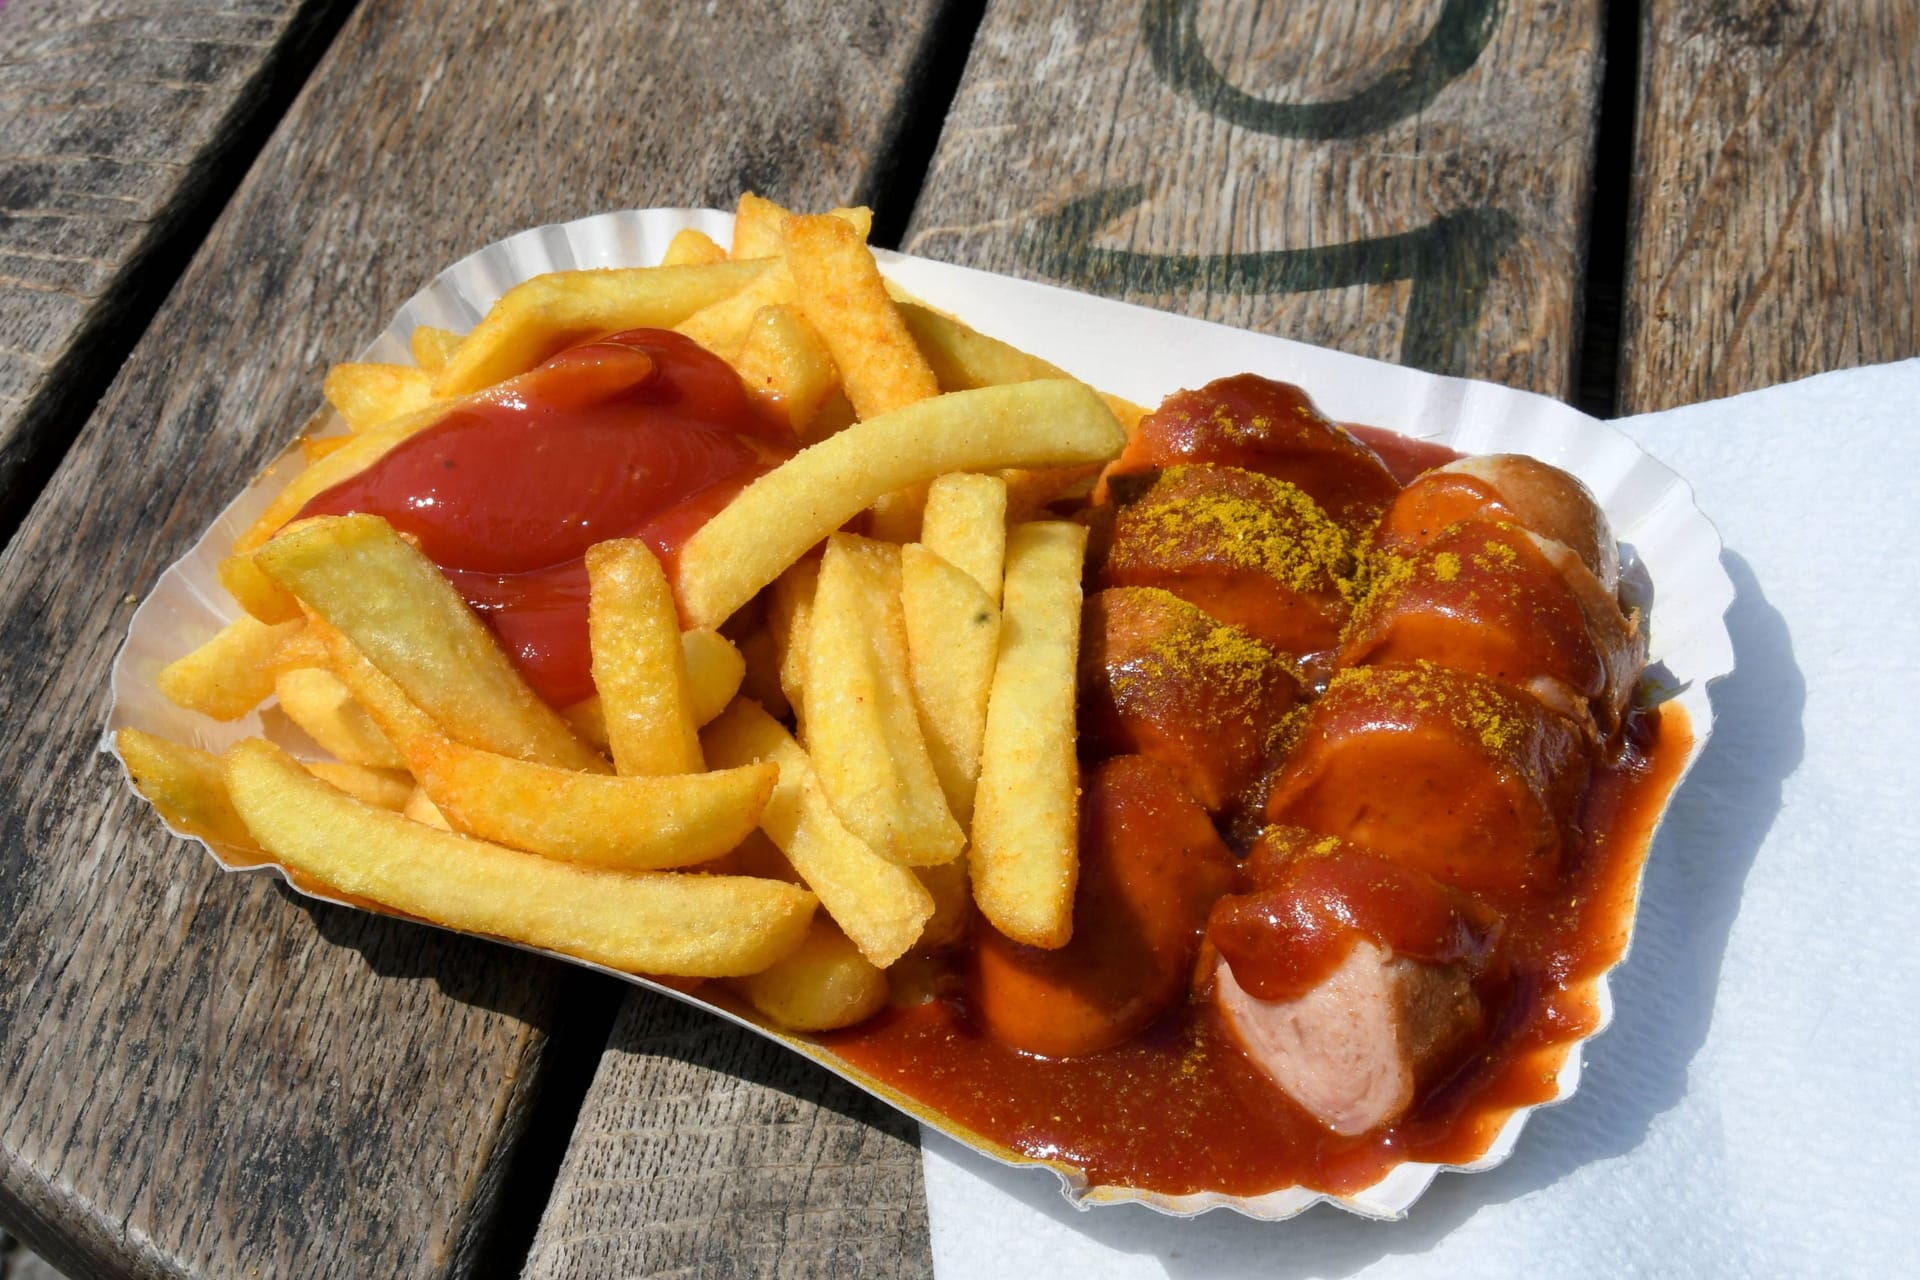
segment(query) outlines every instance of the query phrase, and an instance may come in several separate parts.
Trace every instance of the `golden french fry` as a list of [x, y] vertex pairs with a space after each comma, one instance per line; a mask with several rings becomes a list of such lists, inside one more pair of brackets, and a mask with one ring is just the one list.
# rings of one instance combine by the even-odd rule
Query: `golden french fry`
[[301, 667], [283, 672], [274, 684], [274, 691], [282, 711], [324, 750], [342, 762], [375, 768], [400, 769], [407, 767], [404, 755], [385, 735], [368, 712], [356, 702], [347, 686], [327, 669], [313, 667]]
[[778, 767], [778, 782], [761, 818], [761, 826], [820, 900], [821, 905], [873, 965], [886, 968], [914, 945], [934, 909], [933, 900], [914, 872], [878, 856], [843, 825], [819, 787], [809, 756], [782, 726], [751, 700], [739, 699], [703, 732], [703, 743], [709, 759], [722, 768], [769, 760]]
[[247, 612], [265, 622], [283, 622], [300, 615], [299, 605], [292, 595], [270, 579], [252, 559], [251, 553], [261, 547], [317, 495], [365, 470], [403, 441], [441, 420], [449, 406], [435, 405], [352, 437], [349, 442], [296, 475], [240, 537], [218, 571], [222, 583]]
[[741, 650], [715, 629], [697, 628], [681, 633], [680, 637], [689, 681], [693, 720], [699, 725], [704, 725], [720, 714], [739, 692], [747, 669], [747, 662]]
[[367, 363], [342, 363], [332, 366], [323, 381], [323, 395], [355, 432], [370, 430], [429, 407], [435, 399], [429, 374], [423, 369], [406, 365]]
[[409, 337], [410, 350], [416, 364], [422, 371], [430, 375], [439, 373], [453, 357], [463, 339], [462, 335], [443, 328], [421, 325], [414, 328]]
[[327, 669], [343, 684], [389, 742], [399, 744], [419, 735], [440, 733], [439, 725], [409, 698], [404, 689], [376, 667], [348, 637], [316, 615], [308, 619], [308, 629], [322, 641], [327, 651]]
[[[419, 708], [455, 740], [520, 758], [599, 772], [606, 766], [527, 685], [493, 636], [433, 564], [377, 516], [356, 515], [310, 519], [286, 530], [255, 554], [262, 569], [346, 637]], [[360, 697], [390, 737], [400, 741], [372, 703]], [[360, 696], [352, 678], [341, 677]]]
[[707, 265], [727, 261], [728, 251], [700, 230], [688, 227], [677, 232], [669, 244], [660, 264], [662, 266], [690, 266]]
[[751, 192], [744, 192], [737, 202], [730, 255], [735, 261], [777, 256], [781, 252], [780, 241], [781, 226], [790, 213], [785, 207]]
[[1085, 527], [1065, 522], [1036, 522], [1018, 526], [1009, 535], [1004, 594], [1004, 620], [987, 714], [972, 835], [970, 870], [976, 901], [987, 920], [1007, 938], [1047, 949], [1064, 946], [1071, 936], [1073, 895], [1077, 880], [1078, 772], [1075, 753], [1076, 669], [1081, 611], [1081, 573], [1087, 538]]
[[431, 800], [424, 789], [416, 785], [401, 814], [410, 820], [445, 831], [451, 831], [451, 825]]
[[[702, 726], [719, 714], [740, 691], [748, 665], [740, 649], [714, 629], [702, 628], [680, 633], [687, 668], [693, 717]], [[610, 746], [602, 701], [596, 693], [561, 712], [575, 733], [598, 750], [606, 751]]]
[[783, 224], [782, 247], [795, 283], [800, 308], [833, 355], [847, 393], [860, 419], [872, 418], [939, 394], [938, 380], [919, 352], [888, 293], [871, 252], [858, 232], [845, 221], [827, 215], [790, 217]]
[[244, 614], [188, 654], [162, 668], [155, 680], [160, 692], [177, 705], [221, 721], [239, 720], [272, 694], [276, 675], [274, 660], [282, 644], [303, 628], [299, 620], [268, 625]]
[[974, 908], [966, 858], [957, 858], [940, 866], [916, 868], [915, 873], [931, 895], [935, 908], [916, 945], [921, 949], [955, 946], [967, 939]]
[[951, 813], [963, 828], [970, 823], [978, 777], [980, 752], [1001, 629], [1000, 610], [969, 575], [918, 543], [901, 548], [901, 602], [908, 647], [913, 695], [929, 755]]
[[930, 482], [920, 482], [882, 496], [876, 501], [868, 516], [868, 528], [870, 535], [878, 539], [899, 543], [913, 542], [920, 538], [924, 513]]
[[708, 265], [566, 271], [538, 276], [509, 290], [465, 339], [449, 363], [435, 378], [434, 391], [442, 399], [468, 394], [529, 370], [568, 347], [597, 336], [642, 327], [673, 328], [698, 311], [743, 289], [768, 268], [761, 262], [727, 262]]
[[[903, 322], [935, 374], [942, 392], [1072, 376], [1049, 362], [975, 330], [956, 319], [895, 294], [896, 304]], [[1145, 412], [1142, 406], [1102, 392], [1102, 396], [1129, 434]]]
[[271, 744], [255, 739], [238, 744], [227, 756], [225, 776], [232, 803], [261, 847], [283, 865], [356, 897], [457, 929], [521, 942], [630, 972], [722, 977], [758, 972], [798, 947], [804, 939], [816, 902], [805, 889], [777, 881], [719, 876], [615, 872], [573, 865], [428, 827], [396, 813], [362, 804], [312, 776]]
[[779, 259], [768, 259], [765, 272], [738, 292], [697, 312], [675, 327], [676, 331], [732, 363], [743, 349], [757, 315], [764, 309], [793, 302], [796, 290], [793, 278], [785, 262]]
[[816, 1032], [851, 1026], [875, 1014], [886, 1004], [889, 992], [885, 972], [871, 964], [831, 921], [816, 918], [802, 946], [759, 973], [732, 980], [732, 985], [755, 1009], [776, 1025], [789, 1031]]
[[1093, 391], [1072, 381], [1046, 381], [955, 393], [930, 399], [858, 424], [801, 451], [793, 459], [756, 479], [687, 541], [678, 562], [677, 593], [691, 626], [717, 626], [811, 548], [885, 493], [947, 473], [1011, 466], [1052, 466], [1101, 461], [1116, 455], [1125, 439], [1115, 419]]
[[415, 789], [414, 779], [404, 770], [380, 769], [335, 761], [313, 761], [304, 764], [309, 773], [350, 796], [372, 806], [398, 812], [404, 810]]
[[[748, 259], [775, 256], [782, 252], [781, 233], [784, 222], [792, 213], [779, 204], [749, 192], [742, 195], [737, 205], [731, 256], [735, 259]], [[867, 239], [871, 231], [872, 212], [866, 207], [834, 208], [827, 216], [837, 218], [852, 227], [863, 242]]]
[[924, 546], [970, 576], [997, 608], [1000, 599], [1005, 557], [1007, 494], [1007, 483], [998, 476], [958, 473], [941, 476], [930, 485], [920, 540]]
[[794, 306], [780, 304], [764, 306], [752, 316], [734, 365], [748, 391], [785, 417], [797, 437], [802, 437], [827, 400], [839, 387], [839, 374], [823, 342]]
[[133, 785], [171, 829], [223, 847], [256, 853], [259, 848], [228, 797], [221, 760], [210, 753], [127, 727], [115, 733], [115, 748], [126, 765]]
[[304, 668], [323, 668], [329, 666], [331, 659], [325, 636], [321, 630], [309, 625], [303, 615], [300, 625], [290, 630], [268, 662], [277, 677], [283, 673]]
[[779, 684], [800, 728], [804, 731], [804, 691], [808, 634], [820, 570], [820, 559], [809, 557], [790, 567], [773, 583], [768, 605], [768, 631], [776, 648], [778, 658]]
[[454, 829], [511, 847], [570, 862], [628, 871], [685, 866], [716, 858], [734, 848], [756, 825], [779, 775], [775, 766], [762, 764], [709, 772], [645, 776], [587, 774], [539, 765], [456, 744], [440, 737], [422, 736], [408, 743], [408, 761], [433, 804]]
[[826, 795], [845, 824], [878, 854], [909, 866], [936, 865], [958, 856], [965, 836], [950, 812], [915, 710], [901, 602], [900, 548], [838, 533], [828, 540], [812, 611], [804, 687], [809, 752]]
[[617, 771], [626, 775], [691, 773], [703, 769], [686, 660], [672, 593], [654, 552], [640, 539], [600, 542], [585, 553], [590, 587], [589, 629], [593, 679], [600, 696], [607, 733]]

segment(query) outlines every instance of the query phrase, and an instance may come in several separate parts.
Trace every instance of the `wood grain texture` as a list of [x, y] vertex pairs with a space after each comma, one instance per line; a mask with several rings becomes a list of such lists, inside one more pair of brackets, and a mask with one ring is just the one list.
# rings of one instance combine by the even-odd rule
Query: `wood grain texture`
[[[777, 5], [762, 13], [472, 0], [365, 0], [350, 20], [0, 559], [0, 710], [7, 724], [0, 846], [0, 1218], [59, 1266], [84, 1274], [461, 1275], [486, 1262], [498, 1189], [553, 1051], [574, 973], [515, 951], [293, 898], [264, 879], [220, 874], [195, 847], [170, 838], [96, 747], [108, 700], [104, 677], [137, 598], [316, 405], [324, 365], [355, 352], [407, 295], [451, 260], [511, 230], [611, 208], [726, 200], [744, 183], [823, 203], [860, 191], [907, 67], [919, 10]], [[714, 74], [742, 51], [742, 22], [765, 34], [760, 76]], [[909, 1203], [918, 1183], [900, 1183], [883, 1199]], [[676, 1178], [683, 1167], [664, 1157], [654, 1176]]]
[[1328, 0], [1233, 5], [1221, 0], [1151, 0], [1123, 7], [1078, 0], [999, 0], [990, 6], [911, 227], [909, 250], [1365, 354], [1558, 394], [1570, 389], [1600, 64], [1600, 0], [1425, 0], [1406, 4]]
[[1913, 83], [1920, 58], [1920, 11], [1905, 0], [1864, 0], [1846, 6], [1801, 0], [1657, 0], [1643, 17], [1637, 154], [1622, 345], [1622, 411], [1643, 412], [1747, 390], [1819, 372], [1920, 354], [1920, 116]]
[[89, 403], [100, 387], [73, 385], [96, 369], [86, 357], [138, 294], [143, 270], [200, 200], [245, 120], [261, 109], [271, 81], [303, 48], [336, 0], [244, 0], [218, 7], [156, 6], [131, 0], [13, 0], [0, 19], [0, 113], [7, 121], [0, 157], [0, 495], [9, 492], [28, 456], [56, 440], [66, 410]]
[[917, 1124], [786, 1050], [673, 1000], [638, 992], [625, 1005], [572, 1139], [566, 1171], [557, 1183], [525, 1274], [527, 1280], [578, 1280], [609, 1275], [640, 1276], [827, 1278], [932, 1274]]

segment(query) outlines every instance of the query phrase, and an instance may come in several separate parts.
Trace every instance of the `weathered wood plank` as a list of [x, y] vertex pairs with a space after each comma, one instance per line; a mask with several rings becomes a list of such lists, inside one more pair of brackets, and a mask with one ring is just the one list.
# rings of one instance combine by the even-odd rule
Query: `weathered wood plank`
[[1916, 112], [1912, 78], [1920, 61], [1920, 11], [1903, 0], [1867, 0], [1842, 7], [1803, 0], [1664, 0], [1650, 5], [1643, 19], [1637, 161], [1623, 331], [1622, 412], [1642, 412], [1738, 392], [1828, 370], [1920, 354], [1920, 113]]
[[792, 1053], [667, 998], [638, 993], [626, 1003], [586, 1103], [524, 1275], [539, 1280], [579, 1280], [599, 1276], [819, 1277], [931, 1275], [931, 1258], [916, 1124]]
[[[564, 1024], [573, 970], [435, 931], [299, 901], [261, 879], [221, 875], [194, 848], [169, 837], [95, 748], [108, 699], [104, 676], [136, 598], [314, 407], [323, 366], [355, 351], [409, 292], [455, 257], [512, 230], [610, 208], [722, 200], [748, 184], [785, 194], [859, 196], [919, 24], [875, 3], [827, 23], [812, 4], [636, 16], [619, 7], [481, 0], [368, 0], [360, 5], [0, 559], [0, 709], [6, 724], [0, 851], [0, 1217], [58, 1265], [84, 1273], [462, 1275], [487, 1262], [499, 1193]], [[786, 93], [719, 60], [755, 45], [792, 86]], [[887, 1183], [886, 1204], [913, 1204], [916, 1182]], [[652, 1176], [677, 1178], [683, 1153], [661, 1152]], [[889, 1161], [887, 1177], [918, 1178], [917, 1162]], [[813, 1126], [854, 1125], [829, 1106]]]
[[1235, 7], [1217, 0], [1154, 0], [1124, 8], [1075, 0], [1001, 0], [990, 7], [909, 232], [910, 251], [1427, 367], [1564, 395], [1570, 389], [1600, 66], [1602, 7], [1598, 0], [1430, 0], [1406, 5], [1319, 0]]
[[[524, 1273], [530, 1279], [604, 1275], [773, 1275], [928, 1274], [930, 1259], [916, 1128], [864, 1094], [771, 1043], [643, 992], [629, 996], [580, 1115]], [[939, 0], [889, 5], [868, 0], [860, 4], [771, 3], [731, 12], [725, 25], [676, 13], [660, 40], [659, 66], [651, 87], [636, 94], [638, 116], [672, 112], [689, 84], [710, 86], [708, 99], [684, 117], [698, 127], [659, 131], [648, 171], [658, 176], [644, 204], [731, 204], [741, 189], [751, 189], [799, 209], [898, 199], [882, 187], [898, 162], [912, 90], [939, 31]]]
[[0, 496], [8, 507], [23, 466], [42, 448], [59, 448], [63, 425], [95, 396], [133, 336], [114, 334], [120, 316], [149, 298], [142, 285], [161, 250], [202, 207], [249, 122], [265, 109], [276, 79], [304, 61], [343, 0], [250, 0], [217, 8], [161, 7], [121, 0], [13, 0], [0, 24], [0, 112], [7, 120], [5, 145], [0, 148]]

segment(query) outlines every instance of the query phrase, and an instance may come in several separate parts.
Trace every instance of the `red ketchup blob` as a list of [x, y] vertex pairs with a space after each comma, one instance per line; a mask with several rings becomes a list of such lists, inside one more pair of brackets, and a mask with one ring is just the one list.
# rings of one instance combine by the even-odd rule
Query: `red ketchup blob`
[[524, 375], [455, 408], [445, 418], [395, 447], [365, 471], [314, 497], [299, 515], [376, 514], [419, 545], [493, 629], [533, 688], [550, 704], [564, 708], [593, 694], [588, 643], [586, 549], [605, 540], [637, 536], [651, 545], [670, 573], [683, 542], [748, 483], [793, 454], [796, 444], [784, 422], [761, 410], [726, 363], [675, 332], [639, 329], [575, 346]]

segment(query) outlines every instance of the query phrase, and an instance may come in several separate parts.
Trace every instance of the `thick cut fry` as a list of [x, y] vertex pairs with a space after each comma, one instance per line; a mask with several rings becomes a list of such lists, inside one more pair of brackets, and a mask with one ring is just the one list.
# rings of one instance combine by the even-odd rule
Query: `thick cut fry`
[[779, 780], [761, 818], [762, 829], [784, 853], [792, 867], [819, 898], [821, 905], [873, 965], [885, 968], [914, 946], [935, 907], [931, 896], [912, 871], [878, 856], [844, 826], [820, 789], [808, 755], [777, 721], [750, 700], [740, 699], [707, 728], [702, 738], [708, 758], [721, 768], [768, 760], [778, 766]]
[[146, 798], [170, 828], [219, 846], [251, 853], [258, 852], [257, 844], [229, 798], [220, 759], [210, 753], [130, 728], [122, 728], [115, 733], [115, 747], [128, 769], [133, 786]]
[[776, 1025], [789, 1031], [816, 1032], [851, 1026], [877, 1013], [887, 1002], [889, 990], [885, 973], [867, 960], [832, 922], [816, 918], [802, 946], [760, 973], [733, 980], [732, 985], [756, 1010]]
[[700, 230], [688, 227], [678, 232], [670, 242], [661, 262], [660, 266], [694, 266], [707, 265], [727, 261], [728, 251]]
[[[693, 717], [702, 726], [722, 712], [740, 691], [747, 665], [741, 650], [720, 633], [707, 627], [680, 633], [689, 679]], [[597, 694], [563, 710], [562, 715], [581, 738], [602, 751], [610, 747], [602, 702]]]
[[363, 471], [403, 441], [439, 421], [450, 407], [438, 404], [359, 435], [294, 476], [251, 527], [237, 539], [229, 556], [218, 568], [221, 582], [248, 613], [265, 622], [283, 622], [300, 615], [299, 606], [293, 595], [271, 580], [253, 560], [251, 553], [261, 547], [319, 493]]
[[920, 540], [926, 548], [968, 574], [997, 607], [1000, 599], [1005, 557], [1007, 494], [1006, 482], [998, 476], [958, 473], [939, 477], [930, 486]]
[[796, 295], [796, 286], [787, 265], [781, 259], [771, 259], [764, 273], [737, 293], [697, 312], [675, 327], [678, 332], [731, 363], [744, 348], [755, 318], [762, 309], [792, 302]]
[[[523, 759], [598, 772], [606, 768], [600, 756], [571, 733], [564, 721], [531, 690], [491, 634], [434, 565], [376, 516], [315, 517], [283, 532], [256, 555], [264, 571], [345, 636], [421, 710], [455, 740]], [[379, 722], [379, 710], [361, 698]]]
[[273, 745], [250, 739], [228, 753], [225, 776], [233, 804], [260, 845], [284, 866], [350, 894], [451, 928], [514, 940], [630, 972], [722, 977], [758, 972], [799, 947], [816, 907], [812, 893], [778, 881], [716, 876], [613, 872], [576, 866], [432, 828], [354, 800], [312, 776]]
[[768, 630], [776, 646], [779, 664], [779, 683], [792, 710], [798, 727], [804, 732], [804, 691], [808, 636], [820, 569], [820, 560], [810, 557], [793, 565], [773, 583], [768, 610]]
[[839, 374], [823, 342], [794, 306], [778, 304], [763, 307], [752, 316], [734, 365], [748, 391], [787, 420], [798, 439], [802, 437], [827, 400], [839, 388]]
[[768, 268], [759, 261], [706, 265], [569, 271], [541, 275], [514, 287], [490, 309], [435, 380], [434, 393], [443, 399], [470, 393], [527, 371], [568, 347], [597, 336], [642, 327], [673, 328], [698, 311], [743, 289]]
[[949, 810], [915, 710], [901, 603], [900, 548], [839, 533], [829, 539], [821, 570], [809, 632], [804, 701], [808, 709], [807, 744], [823, 789], [844, 823], [879, 855], [909, 866], [936, 865], [958, 856], [965, 836]]
[[758, 702], [776, 716], [785, 717], [791, 710], [780, 683], [779, 651], [769, 631], [763, 626], [748, 630], [741, 640], [740, 649], [745, 665], [740, 692]]
[[421, 325], [414, 328], [409, 337], [410, 350], [417, 366], [426, 374], [433, 375], [441, 371], [452, 358], [464, 336], [443, 328]]
[[970, 823], [978, 777], [980, 751], [1001, 628], [1000, 611], [970, 576], [920, 544], [901, 548], [902, 589], [901, 600], [908, 645], [913, 694], [928, 751], [952, 815], [964, 827]]
[[[954, 318], [895, 294], [896, 306], [917, 347], [932, 368], [943, 392], [1072, 376], [1051, 363], [977, 331]], [[1101, 393], [1123, 427], [1130, 432], [1146, 412], [1141, 406], [1106, 393]]]
[[161, 669], [155, 681], [161, 693], [177, 705], [225, 722], [240, 719], [272, 694], [276, 675], [274, 659], [282, 644], [303, 628], [298, 620], [269, 625], [246, 614], [230, 623], [197, 648]]
[[337, 761], [312, 761], [304, 765], [310, 773], [350, 796], [367, 804], [397, 812], [404, 810], [415, 788], [414, 781], [406, 771], [371, 768]]
[[275, 651], [269, 662], [277, 678], [281, 673], [305, 668], [323, 668], [329, 666], [331, 659], [324, 630], [307, 625], [303, 617], [302, 624], [289, 632]]
[[703, 768], [688, 672], [672, 593], [653, 551], [639, 539], [600, 542], [585, 553], [590, 587], [589, 628], [593, 681], [600, 695], [607, 734], [617, 771], [626, 775], [660, 775], [696, 772]]
[[664, 776], [622, 777], [554, 769], [455, 744], [441, 737], [418, 737], [409, 742], [408, 760], [431, 801], [454, 829], [518, 849], [576, 863], [630, 871], [693, 865], [725, 854], [755, 828], [778, 777], [776, 767], [762, 764], [717, 771]]
[[861, 419], [870, 419], [939, 394], [938, 382], [899, 316], [868, 246], [850, 224], [830, 216], [795, 216], [783, 223], [783, 251], [797, 288], [800, 307], [833, 356], [849, 398]]
[[408, 698], [404, 689], [377, 668], [349, 638], [318, 616], [309, 619], [309, 630], [321, 639], [327, 650], [327, 669], [346, 686], [356, 702], [364, 709], [385, 738], [396, 745], [419, 735], [440, 733], [436, 722]]
[[[785, 220], [793, 215], [785, 207], [752, 193], [742, 195], [737, 205], [731, 256], [737, 260], [775, 256], [782, 252], [782, 231]], [[853, 228], [862, 241], [868, 239], [873, 215], [868, 207], [834, 208], [826, 215], [843, 221]]]
[[788, 462], [758, 478], [688, 540], [678, 561], [677, 594], [690, 626], [717, 626], [809, 549], [887, 492], [950, 472], [1013, 466], [1052, 466], [1103, 461], [1115, 455], [1125, 440], [1118, 423], [1093, 391], [1072, 381], [1047, 381], [953, 393], [860, 423], [803, 450]]
[[306, 666], [281, 673], [273, 688], [282, 711], [323, 749], [342, 762], [375, 768], [396, 769], [407, 767], [404, 755], [386, 736], [366, 710], [356, 702], [347, 686], [328, 670]]
[[413, 366], [371, 363], [341, 363], [333, 366], [324, 378], [323, 395], [355, 432], [370, 430], [429, 407], [435, 399], [430, 377], [425, 370]]
[[1002, 633], [985, 726], [970, 867], [976, 901], [987, 920], [1007, 938], [1034, 946], [1058, 949], [1070, 940], [1077, 865], [1076, 667], [1081, 613], [1081, 572], [1087, 538], [1086, 528], [1065, 522], [1038, 522], [1017, 526], [1009, 536]]
[[744, 192], [737, 201], [730, 255], [733, 259], [744, 260], [777, 256], [781, 251], [781, 229], [784, 222], [791, 215], [789, 210], [775, 202], [751, 192]]

